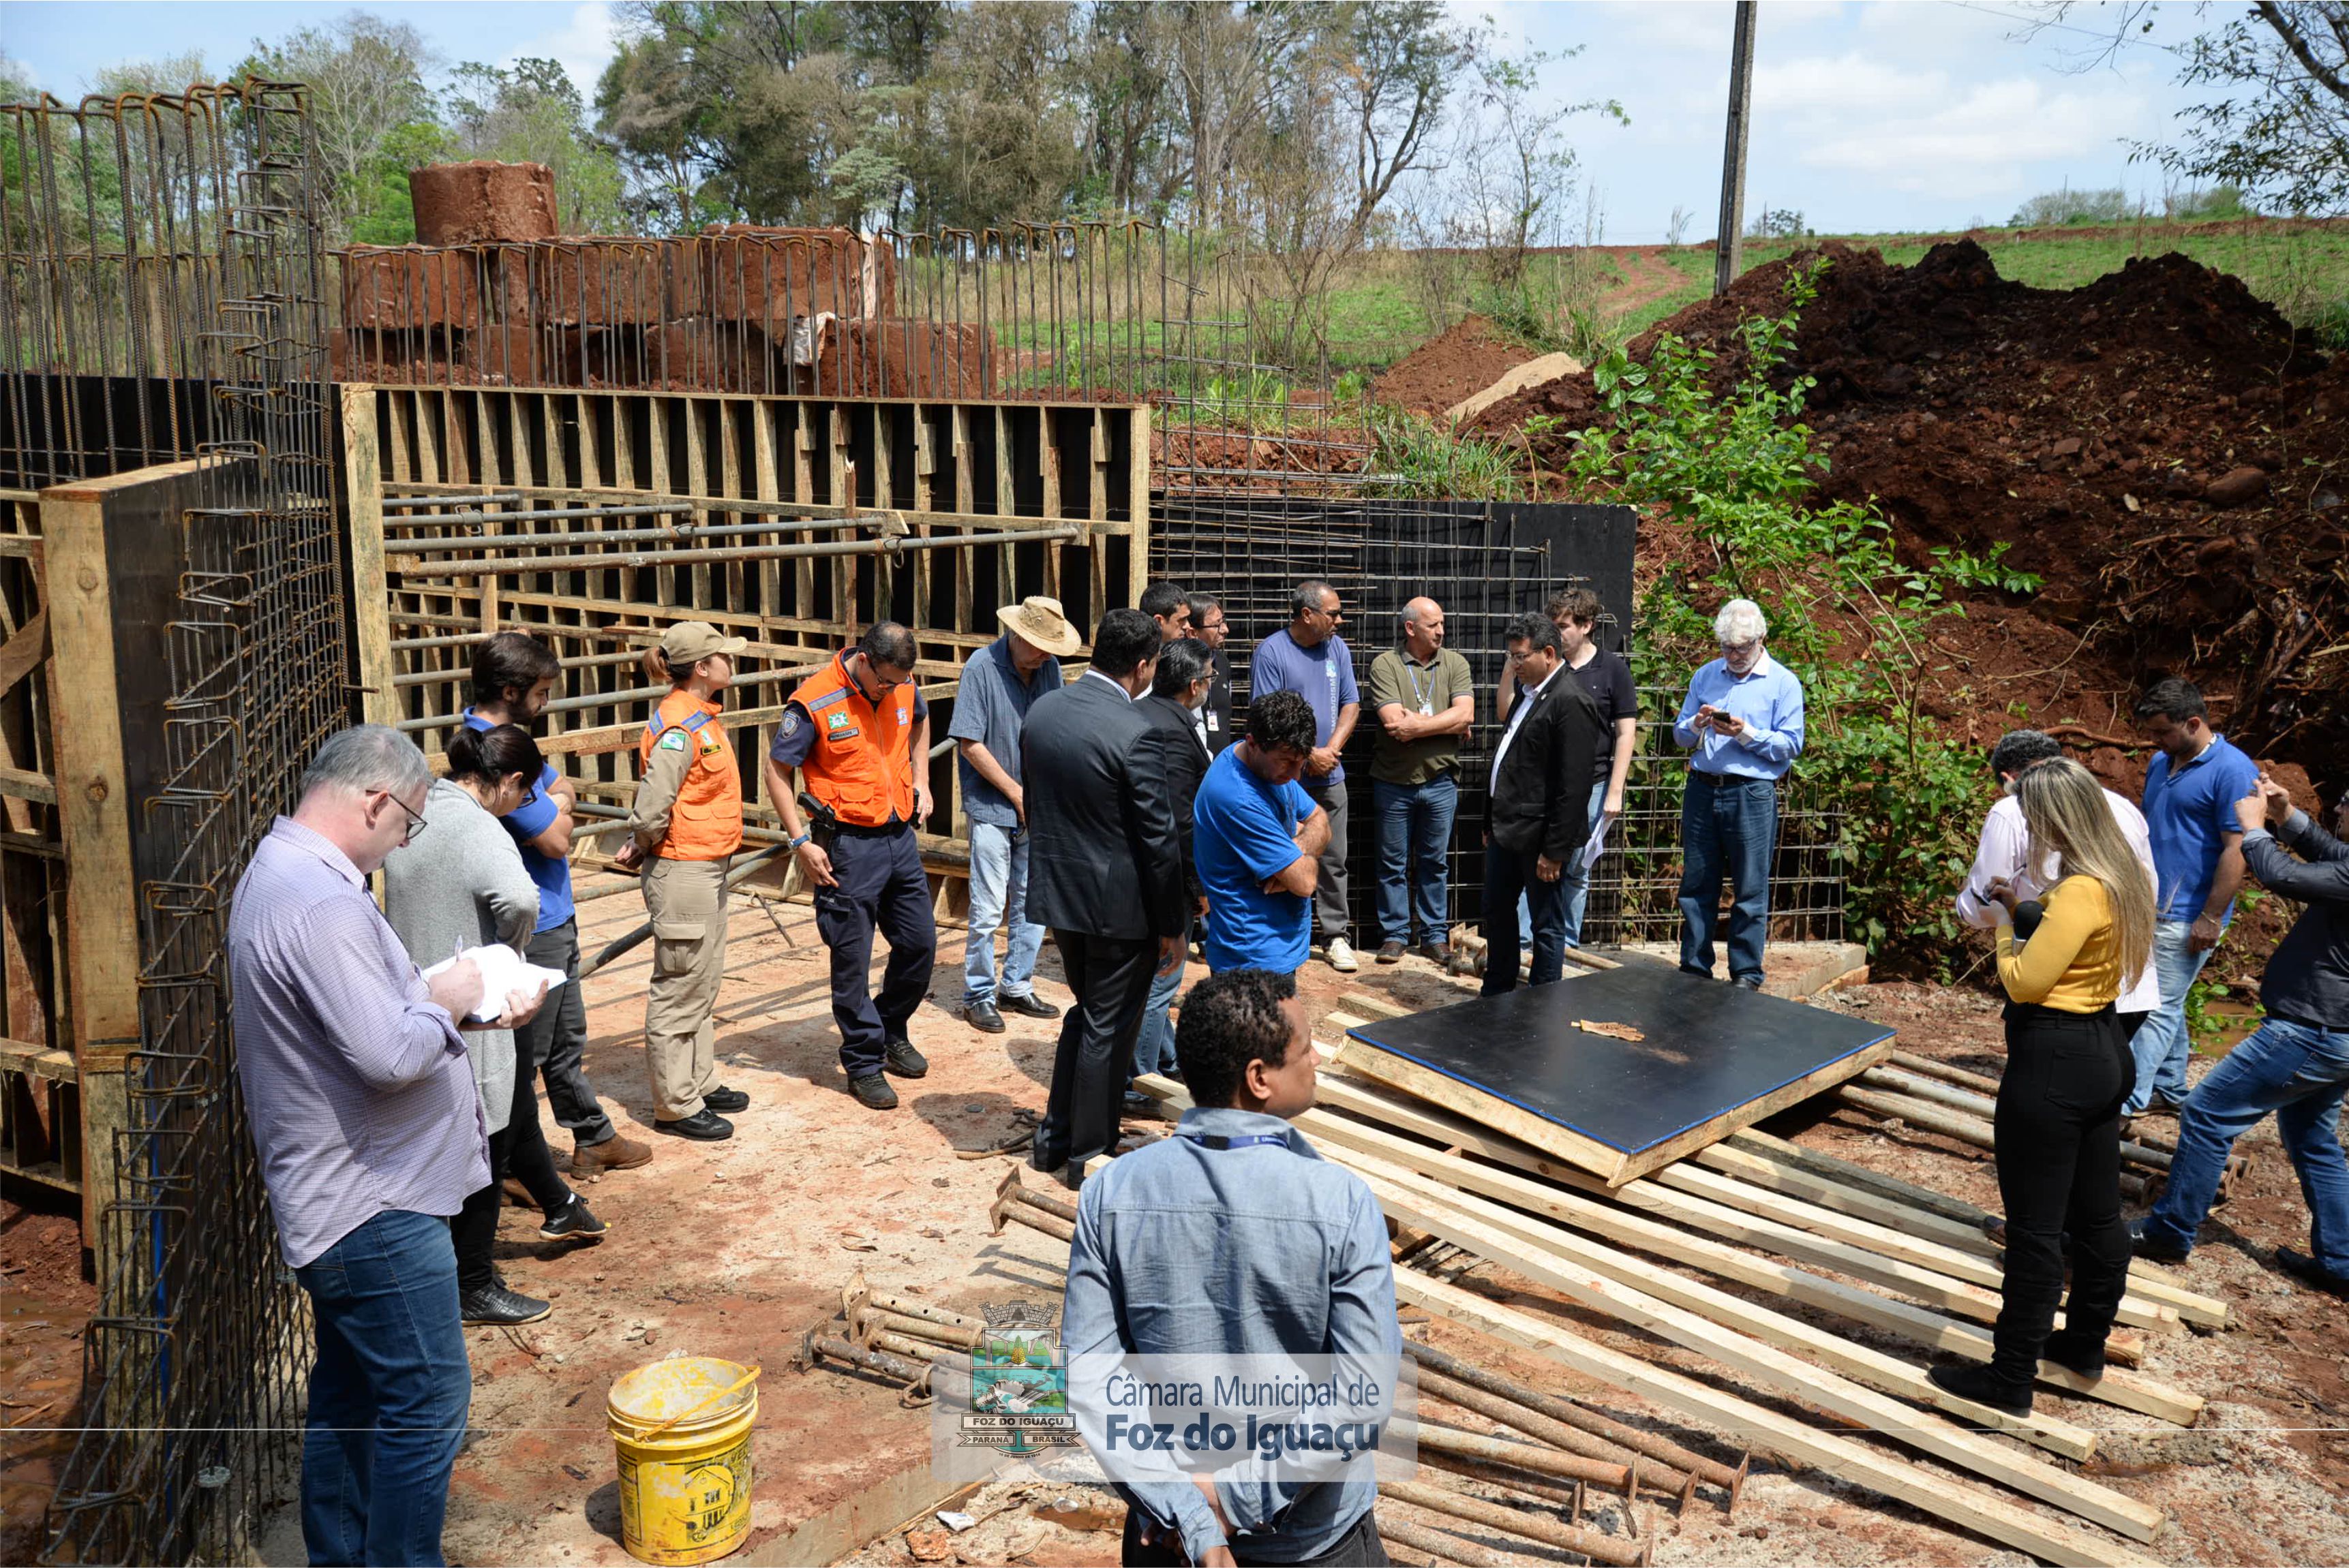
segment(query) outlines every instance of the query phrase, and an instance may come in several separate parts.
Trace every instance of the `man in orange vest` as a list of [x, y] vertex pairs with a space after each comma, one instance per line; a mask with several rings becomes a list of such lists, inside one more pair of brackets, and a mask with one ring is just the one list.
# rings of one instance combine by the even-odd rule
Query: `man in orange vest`
[[631, 841], [616, 858], [624, 867], [642, 866], [643, 892], [654, 932], [655, 963], [646, 1008], [646, 1051], [657, 1131], [705, 1141], [730, 1139], [734, 1129], [722, 1114], [748, 1109], [748, 1095], [716, 1082], [713, 1016], [722, 975], [727, 925], [724, 877], [742, 838], [742, 795], [740, 765], [724, 729], [721, 698], [745, 640], [723, 636], [709, 623], [688, 621], [669, 628], [649, 666], [664, 669], [674, 688], [657, 705], [639, 741], [640, 778], [629, 820]]
[[[764, 766], [766, 788], [812, 891], [820, 935], [831, 951], [833, 1008], [842, 1038], [840, 1056], [853, 1094], [870, 1109], [894, 1109], [899, 1099], [883, 1074], [918, 1079], [927, 1064], [907, 1037], [910, 1019], [927, 992], [936, 945], [930, 890], [915, 832], [929, 815], [927, 705], [914, 680], [916, 641], [904, 624], [882, 621], [792, 694]], [[870, 993], [869, 975], [875, 928], [888, 939], [890, 954], [877, 998]], [[802, 820], [793, 781], [795, 770], [829, 820], [813, 827]]]

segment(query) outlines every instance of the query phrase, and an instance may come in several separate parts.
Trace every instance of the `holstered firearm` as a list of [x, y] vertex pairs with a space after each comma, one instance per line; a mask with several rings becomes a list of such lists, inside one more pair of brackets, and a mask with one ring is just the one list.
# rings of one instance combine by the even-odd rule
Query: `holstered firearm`
[[833, 808], [819, 801], [805, 790], [797, 793], [796, 799], [805, 817], [807, 827], [812, 841], [828, 855], [836, 837], [838, 823], [837, 814]]

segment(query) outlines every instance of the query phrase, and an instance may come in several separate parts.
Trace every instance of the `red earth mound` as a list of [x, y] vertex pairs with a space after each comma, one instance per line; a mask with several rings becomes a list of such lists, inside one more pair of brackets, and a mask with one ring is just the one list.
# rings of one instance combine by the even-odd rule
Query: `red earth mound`
[[1374, 384], [1373, 396], [1380, 402], [1426, 414], [1439, 414], [1490, 386], [1508, 371], [1537, 357], [1533, 352], [1500, 337], [1486, 318], [1471, 314], [1441, 335], [1424, 344], [1387, 370]]
[[[2130, 738], [2133, 694], [2155, 673], [2183, 674], [2205, 686], [2222, 724], [2260, 753], [2298, 761], [2330, 787], [2349, 775], [2349, 354], [2328, 357], [2239, 281], [2174, 254], [2137, 262], [2075, 291], [2041, 291], [2002, 279], [1982, 248], [1967, 240], [1938, 246], [1910, 268], [1889, 266], [1877, 253], [1830, 246], [1817, 297], [1805, 312], [1789, 372], [1816, 377], [1807, 417], [1830, 463], [1823, 495], [1874, 503], [1892, 521], [1903, 552], [2009, 542], [2013, 562], [2045, 581], [2028, 602], [1984, 601], [1941, 631], [1943, 712], [1987, 737], [2026, 717], [2084, 743]], [[1715, 348], [1724, 378], [1738, 370], [1737, 320], [1778, 308], [1789, 262], [1749, 272], [1724, 298], [1694, 304], [1630, 346], [1644, 359], [1662, 331]], [[1486, 411], [1478, 426], [1517, 439], [1528, 417], [1547, 414], [1578, 428], [1597, 416], [1588, 375], [1541, 387]], [[1540, 463], [1562, 467], [1564, 437], [1534, 443]]]

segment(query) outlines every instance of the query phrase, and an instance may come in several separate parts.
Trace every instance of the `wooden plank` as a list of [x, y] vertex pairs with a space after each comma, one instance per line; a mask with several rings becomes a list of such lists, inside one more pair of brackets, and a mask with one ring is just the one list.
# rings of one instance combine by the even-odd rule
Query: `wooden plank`
[[377, 390], [367, 385], [346, 384], [341, 389], [347, 511], [360, 707], [365, 723], [396, 724], [399, 715], [390, 631], [390, 607], [384, 548], [383, 490], [377, 438]]
[[1957, 1198], [1792, 1142], [1753, 1128], [1733, 1133], [1727, 1143], [1762, 1152], [1837, 1181], [1891, 1196], [1917, 1207], [1974, 1225], [1996, 1217], [1991, 1212]]
[[[1985, 1329], [1808, 1271], [1779, 1264], [1508, 1171], [1487, 1166], [1330, 1112], [1309, 1111], [1295, 1122], [1318, 1145], [1332, 1144], [1410, 1168], [1454, 1187], [1563, 1221], [1580, 1230], [1931, 1347], [1985, 1362], [1992, 1355], [1993, 1338]], [[2040, 1363], [2039, 1380], [2049, 1385], [2189, 1427], [2204, 1405], [2199, 1397], [2114, 1367], [2098, 1379], [2084, 1379], [2052, 1362]], [[1637, 1285], [1656, 1274], [1643, 1264], [1624, 1282]]]
[[[1682, 1163], [1655, 1173], [1653, 1180], [1663, 1185], [1875, 1253], [1880, 1256], [1916, 1264], [1962, 1281], [1996, 1290], [2002, 1283], [2002, 1267], [1978, 1255], [1912, 1236], [1902, 1230], [1841, 1215], [1818, 1206], [1782, 1196], [1699, 1168]], [[2180, 1320], [2177, 1310], [2147, 1301], [2132, 1287], [2121, 1305], [2120, 1321], [2142, 1327], [2176, 1327]]]
[[0, 1069], [22, 1073], [55, 1081], [72, 1082], [78, 1078], [78, 1070], [72, 1054], [67, 1050], [15, 1038], [0, 1037]]
[[50, 647], [47, 612], [38, 610], [0, 646], [0, 695], [6, 695], [49, 656]]
[[1594, 1255], [1609, 1252], [1545, 1222], [1516, 1218], [1484, 1200], [1453, 1192], [1411, 1173], [1356, 1166], [1392, 1218], [1402, 1218], [1517, 1274], [1562, 1292], [1578, 1304], [1663, 1336], [1766, 1387], [2140, 1541], [2150, 1540], [2164, 1521], [2159, 1510], [1937, 1418], [1920, 1419], [1914, 1408], [1665, 1299], [1670, 1295], [1711, 1300], [1727, 1322], [1736, 1298], [1673, 1276], [1655, 1275], [1646, 1290], [1625, 1284], [1593, 1265]]
[[[1432, 1208], [1433, 1213], [1453, 1212], [1549, 1261], [1599, 1274], [1629, 1291], [1786, 1352], [1870, 1388], [1931, 1406], [1973, 1425], [2018, 1437], [2075, 1461], [2095, 1454], [2095, 1433], [2047, 1416], [2007, 1416], [1934, 1388], [1924, 1369], [1808, 1324], [1591, 1241], [1541, 1218], [1530, 1218], [1360, 1150], [1351, 1150], [1342, 1161], [1386, 1198], [1386, 1187]], [[1805, 1393], [1798, 1395], [1850, 1419], [1909, 1442], [1918, 1414], [1901, 1406], [1860, 1406], [1861, 1414]], [[1713, 1356], [1692, 1323], [1661, 1328], [1666, 1338]], [[1498, 1258], [1441, 1229], [1434, 1233], [1512, 1268], [1514, 1258]], [[1388, 1218], [1421, 1225], [1416, 1214], [1388, 1209]], [[2157, 1527], [2158, 1513], [2132, 1521], [2137, 1529]], [[2048, 1486], [2047, 1477], [2034, 1477], [2035, 1486]]]
[[1645, 1178], [1612, 1189], [1570, 1164], [1447, 1114], [1423, 1109], [1382, 1088], [1324, 1075], [1318, 1088], [1320, 1101], [1413, 1133], [1689, 1226], [1708, 1234], [1893, 1290], [1931, 1306], [1986, 1323], [1994, 1322], [2002, 1303], [1996, 1292], [1812, 1233], [1673, 1191]]
[[0, 767], [0, 796], [16, 800], [25, 800], [55, 805], [57, 801], [57, 790], [54, 780], [37, 773], [13, 768]]
[[1536, 1352], [1587, 1377], [1637, 1395], [1660, 1408], [1727, 1432], [1744, 1443], [1764, 1447], [2064, 1568], [2157, 1568], [2156, 1561], [2104, 1537], [2034, 1513], [1986, 1489], [1934, 1476], [1921, 1468], [1588, 1339], [1555, 1319], [1537, 1317], [1406, 1267], [1395, 1274], [1399, 1299]]
[[1555, 1156], [1611, 1182], [1624, 1163], [1623, 1152], [1396, 1055], [1350, 1037], [1340, 1046], [1335, 1060], [1340, 1068], [1397, 1089]]

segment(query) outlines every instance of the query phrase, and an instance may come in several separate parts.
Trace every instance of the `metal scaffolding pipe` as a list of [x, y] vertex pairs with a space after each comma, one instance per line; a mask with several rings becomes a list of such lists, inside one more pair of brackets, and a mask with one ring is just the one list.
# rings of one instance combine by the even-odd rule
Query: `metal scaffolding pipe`
[[[412, 554], [446, 550], [542, 546], [551, 544], [652, 542], [694, 538], [749, 536], [790, 532], [831, 531], [857, 526], [862, 520], [847, 518], [810, 518], [775, 522], [605, 531], [585, 533], [562, 532], [479, 535], [387, 540], [386, 554]], [[554, 513], [514, 513], [506, 515], [526, 521]], [[616, 512], [601, 515], [627, 515]]]
[[[464, 511], [421, 517], [406, 517], [385, 520], [387, 529], [395, 527], [417, 529], [503, 522], [571, 521], [607, 518], [672, 515], [695, 511], [694, 505], [681, 500], [625, 504], [555, 508], [506, 512]], [[386, 541], [386, 552], [394, 552], [411, 547], [409, 541]]]
[[601, 570], [843, 556], [892, 556], [914, 551], [1066, 540], [1080, 537], [1081, 531], [1074, 526], [1051, 529], [986, 534], [923, 537], [897, 536], [857, 542], [561, 556], [540, 559], [494, 559], [473, 562], [433, 562], [412, 566], [389, 565], [388, 572], [406, 580], [435, 581], [579, 570]]
[[[665, 684], [560, 698], [551, 702], [543, 713], [572, 711], [662, 697], [674, 688]], [[824, 666], [820, 663], [735, 675], [732, 685], [738, 687], [807, 677]], [[401, 720], [397, 727], [405, 733], [453, 727], [461, 721], [462, 714], [449, 714]]]
[[387, 509], [434, 506], [457, 506], [488, 504], [520, 504], [525, 499], [519, 490], [464, 495], [386, 494], [380, 503]]

